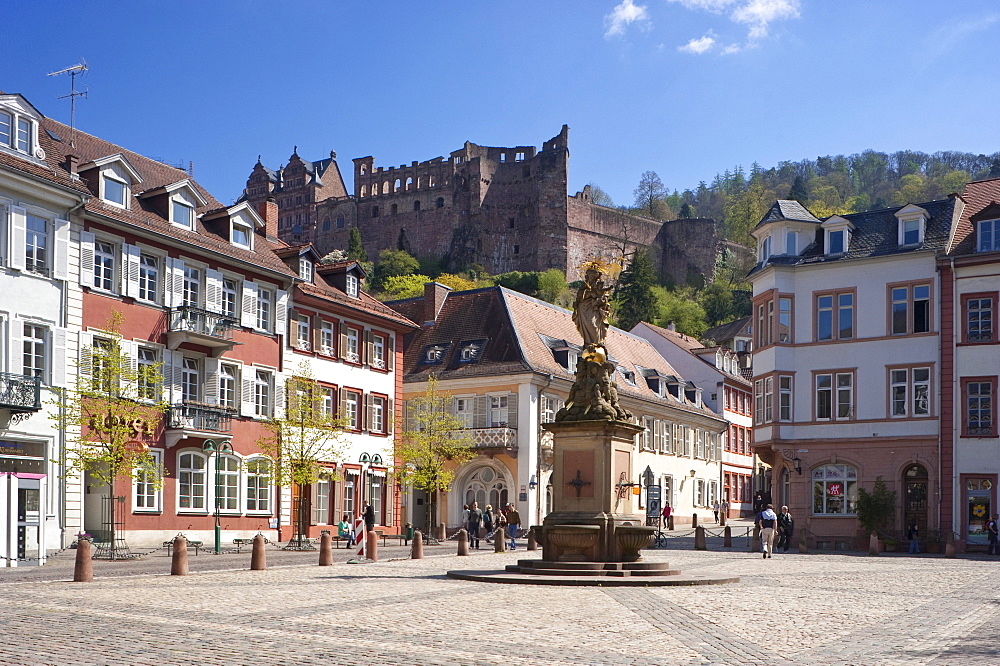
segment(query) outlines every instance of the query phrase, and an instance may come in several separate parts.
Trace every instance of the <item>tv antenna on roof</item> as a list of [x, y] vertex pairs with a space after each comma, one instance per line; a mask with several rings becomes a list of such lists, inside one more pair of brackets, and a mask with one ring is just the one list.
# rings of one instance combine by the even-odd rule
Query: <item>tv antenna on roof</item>
[[75, 144], [75, 102], [77, 97], [88, 97], [88, 90], [77, 91], [75, 87], [75, 79], [77, 75], [88, 71], [89, 67], [85, 59], [81, 58], [80, 63], [48, 74], [48, 76], [54, 76], [66, 73], [69, 73], [71, 77], [71, 92], [67, 95], [61, 96], [56, 99], [61, 99], [70, 98], [71, 102], [71, 111], [70, 126], [71, 132], [69, 144], [72, 148]]

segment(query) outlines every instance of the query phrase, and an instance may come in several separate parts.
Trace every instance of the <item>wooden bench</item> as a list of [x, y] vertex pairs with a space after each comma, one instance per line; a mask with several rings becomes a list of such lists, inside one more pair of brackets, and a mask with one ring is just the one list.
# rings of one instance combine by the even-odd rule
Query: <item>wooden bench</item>
[[[252, 547], [255, 537], [249, 538], [237, 538], [233, 539], [233, 543], [237, 549], [237, 555], [241, 552], [241, 547]], [[264, 541], [265, 544], [269, 544], [269, 541], [265, 536]]]
[[[194, 548], [197, 556], [200, 549], [204, 547], [202, 541], [194, 540], [187, 540], [187, 546]], [[167, 553], [168, 557], [171, 556], [174, 540], [173, 539], [163, 542], [163, 546], [167, 549]]]

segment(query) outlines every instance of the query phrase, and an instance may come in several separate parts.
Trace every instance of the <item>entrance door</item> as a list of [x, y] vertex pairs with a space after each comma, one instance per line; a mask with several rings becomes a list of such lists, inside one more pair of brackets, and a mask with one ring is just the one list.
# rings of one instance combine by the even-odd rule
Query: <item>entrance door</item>
[[995, 511], [992, 504], [993, 483], [991, 479], [984, 478], [966, 477], [965, 486], [966, 514], [965, 518], [966, 540], [967, 544], [988, 544], [988, 537], [985, 524]]
[[917, 463], [907, 468], [903, 477], [905, 491], [904, 518], [903, 530], [907, 530], [915, 521], [921, 535], [927, 534], [928, 502], [927, 503], [929, 481], [926, 469]]
[[17, 521], [16, 558], [26, 564], [39, 564], [41, 543], [41, 480], [19, 478], [18, 482], [17, 499]]

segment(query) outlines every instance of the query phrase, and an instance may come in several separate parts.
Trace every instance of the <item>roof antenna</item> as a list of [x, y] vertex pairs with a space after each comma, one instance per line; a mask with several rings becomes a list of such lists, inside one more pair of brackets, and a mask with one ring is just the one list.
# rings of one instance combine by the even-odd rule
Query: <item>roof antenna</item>
[[77, 91], [75, 87], [75, 77], [78, 75], [88, 71], [89, 67], [85, 59], [81, 58], [80, 63], [70, 67], [57, 71], [49, 73], [48, 76], [52, 76], [69, 73], [71, 77], [71, 92], [67, 95], [56, 98], [61, 99], [70, 98], [71, 102], [71, 110], [70, 127], [71, 131], [69, 143], [70, 147], [75, 147], [75, 102], [77, 97], [87, 97], [89, 89], [82, 91]]

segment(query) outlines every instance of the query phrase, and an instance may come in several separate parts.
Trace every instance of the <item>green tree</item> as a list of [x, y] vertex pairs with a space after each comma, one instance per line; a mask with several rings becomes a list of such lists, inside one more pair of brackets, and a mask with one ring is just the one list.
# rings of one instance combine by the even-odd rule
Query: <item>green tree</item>
[[671, 323], [675, 324], [676, 331], [695, 338], [699, 338], [707, 328], [705, 311], [699, 303], [693, 298], [693, 290], [688, 287], [681, 287], [671, 291], [661, 287], [654, 287], [653, 292], [656, 302], [658, 315], [655, 324], [666, 327]]
[[408, 428], [397, 441], [395, 453], [401, 466], [399, 475], [402, 482], [427, 493], [430, 501], [427, 506], [427, 526], [432, 527], [438, 524], [437, 508], [440, 493], [450, 491], [458, 466], [476, 456], [472, 436], [464, 427], [464, 422], [452, 413], [452, 395], [439, 389], [436, 377], [431, 374], [423, 395], [406, 401]]
[[805, 181], [802, 176], [796, 176], [787, 196], [787, 199], [797, 201], [805, 206], [808, 200], [808, 193]]
[[438, 276], [435, 281], [451, 288], [455, 291], [464, 291], [478, 288], [479, 284], [475, 281], [453, 274], [446, 273]]
[[[166, 471], [140, 442], [143, 437], [153, 437], [169, 407], [162, 397], [162, 379], [159, 365], [134, 364], [123, 348], [120, 330], [124, 318], [120, 311], [113, 310], [103, 332], [95, 337], [94, 345], [82, 348], [78, 382], [53, 404], [58, 408], [51, 417], [67, 435], [68, 445], [61, 461], [65, 476], [69, 478], [86, 474], [99, 483], [108, 486], [109, 498], [115, 498], [115, 481], [146, 480], [159, 488]], [[115, 502], [109, 500], [105, 519], [109, 527], [108, 546], [99, 548], [98, 555], [114, 560], [131, 556], [122, 536], [118, 534], [113, 514]]]
[[419, 270], [419, 261], [404, 250], [384, 249], [380, 251], [378, 261], [375, 265], [372, 276], [372, 288], [377, 291], [382, 290], [385, 278], [413, 274]]
[[616, 295], [616, 305], [617, 325], [624, 330], [630, 330], [641, 321], [653, 322], [657, 314], [653, 289], [656, 284], [656, 274], [647, 250], [640, 248], [634, 252], [631, 262], [626, 270], [622, 272]]
[[540, 274], [538, 278], [538, 297], [543, 300], [550, 303], [555, 303], [560, 296], [566, 291], [567, 287], [566, 277], [562, 271], [556, 268], [552, 268]]
[[424, 284], [433, 280], [426, 275], [420, 274], [409, 274], [411, 275], [392, 276], [385, 279], [382, 288], [380, 298], [385, 301], [394, 300], [399, 300], [418, 297], [424, 294]]
[[694, 210], [692, 206], [688, 203], [683, 203], [680, 208], [678, 216], [679, 218], [683, 219], [694, 218]]
[[706, 320], [709, 327], [735, 320], [733, 291], [730, 285], [717, 281], [711, 284], [701, 292], [699, 301], [706, 314]]
[[664, 200], [667, 192], [665, 187], [655, 171], [645, 171], [641, 176], [640, 181], [634, 191], [634, 200], [635, 208], [643, 215], [651, 219], [658, 220], [664, 219], [670, 215]]
[[859, 524], [864, 529], [866, 534], [875, 533], [881, 536], [887, 536], [895, 521], [897, 491], [889, 491], [882, 477], [878, 476], [870, 492], [859, 486], [858, 491], [858, 497], [855, 508]]
[[285, 387], [286, 397], [284, 414], [275, 416], [265, 423], [268, 434], [257, 443], [275, 462], [272, 468], [272, 478], [278, 486], [292, 486], [295, 511], [295, 534], [293, 539], [301, 549], [308, 538], [309, 504], [305, 500], [308, 486], [318, 481], [328, 468], [322, 464], [342, 461], [346, 453], [344, 428], [349, 425], [346, 418], [336, 418], [333, 405], [329, 405], [323, 388], [313, 377], [308, 362], [303, 361], [295, 371], [295, 375], [287, 379]]
[[347, 255], [349, 259], [361, 262], [368, 262], [368, 256], [363, 244], [360, 231], [358, 227], [352, 227], [350, 234]]

